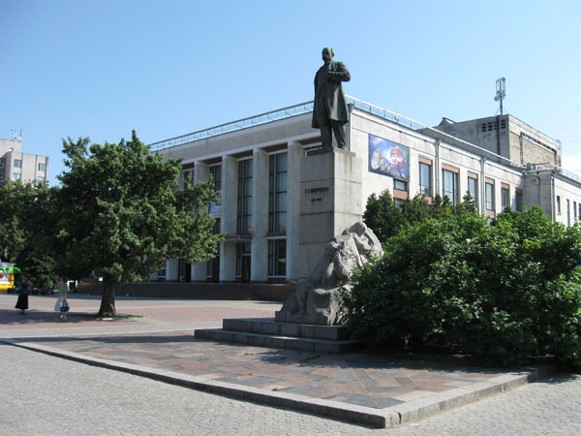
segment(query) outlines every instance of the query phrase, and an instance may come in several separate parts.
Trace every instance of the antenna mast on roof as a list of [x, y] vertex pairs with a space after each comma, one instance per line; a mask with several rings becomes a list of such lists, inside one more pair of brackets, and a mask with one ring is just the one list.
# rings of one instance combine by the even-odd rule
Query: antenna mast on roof
[[503, 115], [503, 100], [506, 95], [506, 83], [505, 85], [506, 80], [504, 76], [496, 80], [496, 92], [495, 101], [500, 101], [500, 115]]

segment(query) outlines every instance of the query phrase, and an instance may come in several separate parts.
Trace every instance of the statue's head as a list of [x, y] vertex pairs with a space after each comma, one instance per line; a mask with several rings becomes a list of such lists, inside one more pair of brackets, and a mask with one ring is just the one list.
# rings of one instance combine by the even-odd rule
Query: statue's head
[[329, 47], [325, 47], [322, 51], [322, 57], [323, 61], [328, 62], [333, 59], [334, 55], [334, 53], [333, 49]]

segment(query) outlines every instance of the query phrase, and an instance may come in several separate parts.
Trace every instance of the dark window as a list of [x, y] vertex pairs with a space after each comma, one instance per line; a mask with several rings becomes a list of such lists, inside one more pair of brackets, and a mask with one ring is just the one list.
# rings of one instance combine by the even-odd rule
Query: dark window
[[502, 210], [504, 210], [508, 208], [510, 208], [510, 192], [508, 188], [502, 187], [501, 190], [501, 202]]
[[286, 276], [286, 239], [276, 239], [274, 240], [268, 240], [268, 276]]
[[221, 193], [222, 173], [221, 168], [222, 170], [222, 165], [217, 165], [210, 167], [210, 173], [214, 186], [214, 190], [218, 195], [216, 202], [210, 204], [210, 213], [214, 214], [218, 213], [218, 209], [221, 204]]
[[420, 194], [428, 197], [432, 197], [432, 166], [428, 164], [421, 162], [419, 164], [420, 188]]
[[240, 161], [238, 164], [238, 186], [237, 219], [237, 233], [240, 235], [250, 234], [250, 230], [252, 214], [252, 159]]
[[407, 192], [408, 185], [407, 182], [401, 180], [395, 179], [394, 180], [394, 189], [396, 190], [405, 191]]
[[486, 182], [485, 186], [486, 202], [486, 209], [489, 211], [495, 211], [495, 201], [494, 188], [494, 184]]
[[523, 211], [523, 196], [522, 192], [518, 191], [516, 191], [515, 194], [515, 210], [521, 212]]
[[472, 177], [468, 177], [468, 192], [471, 198], [473, 206], [479, 209], [479, 204], [478, 185], [478, 181], [476, 178]]
[[286, 230], [287, 202], [287, 153], [270, 155], [269, 184], [269, 233], [274, 234], [284, 234]]
[[443, 196], [448, 197], [452, 204], [455, 205], [459, 203], [458, 178], [458, 174], [454, 172], [445, 169], [442, 170], [443, 180], [443, 186], [442, 184], [443, 192]]

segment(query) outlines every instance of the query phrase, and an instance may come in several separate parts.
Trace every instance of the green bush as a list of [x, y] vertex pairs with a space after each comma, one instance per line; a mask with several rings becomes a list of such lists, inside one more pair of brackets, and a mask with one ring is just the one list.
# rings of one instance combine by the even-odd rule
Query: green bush
[[578, 226], [566, 229], [562, 225], [553, 223], [537, 207], [522, 213], [504, 212], [491, 223], [474, 212], [458, 209], [440, 212], [422, 221], [404, 225], [399, 233], [385, 241], [385, 256], [369, 264], [355, 274], [353, 292], [345, 298], [349, 324], [355, 337], [363, 339], [372, 347], [417, 350], [434, 344], [461, 351], [497, 364], [526, 363], [530, 357], [554, 356], [560, 361], [581, 368], [581, 234]]

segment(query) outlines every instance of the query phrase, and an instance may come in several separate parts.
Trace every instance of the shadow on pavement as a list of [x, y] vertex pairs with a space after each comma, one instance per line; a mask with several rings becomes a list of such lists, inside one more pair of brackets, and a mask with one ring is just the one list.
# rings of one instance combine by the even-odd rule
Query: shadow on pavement
[[141, 318], [139, 315], [121, 316], [117, 318], [108, 319], [102, 319], [97, 317], [97, 313], [77, 312], [68, 312], [66, 320], [60, 320], [60, 312], [52, 311], [45, 311], [34, 309], [27, 310], [23, 316], [18, 309], [0, 309], [0, 325], [27, 325], [41, 323], [53, 322], [57, 324], [75, 324], [93, 322], [126, 322]]

